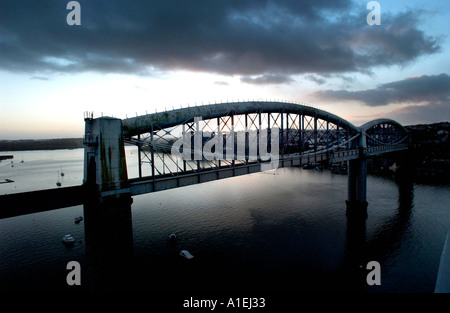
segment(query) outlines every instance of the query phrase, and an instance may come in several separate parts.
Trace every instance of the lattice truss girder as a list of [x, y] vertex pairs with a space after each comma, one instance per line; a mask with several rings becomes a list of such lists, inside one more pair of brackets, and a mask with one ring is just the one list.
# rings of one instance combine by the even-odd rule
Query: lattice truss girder
[[408, 135], [405, 131], [396, 125], [394, 125], [387, 123], [382, 123], [375, 125], [366, 131], [366, 143], [367, 147], [377, 146], [384, 145], [390, 145], [399, 144], [403, 142], [407, 139]]
[[[312, 116], [305, 115], [300, 112], [298, 114], [281, 112], [264, 112], [235, 115], [231, 112], [224, 116], [206, 120], [192, 118], [174, 127], [163, 129], [154, 124], [151, 132], [132, 137], [127, 141], [138, 146], [139, 150], [139, 176], [166, 175], [176, 175], [182, 172], [197, 171], [208, 168], [231, 167], [241, 163], [256, 162], [262, 161], [251, 152], [255, 150], [258, 155], [262, 143], [261, 138], [267, 140], [266, 146], [267, 152], [271, 153], [270, 144], [273, 129], [277, 129], [279, 136], [279, 153], [280, 157], [293, 154], [310, 153], [320, 153], [327, 151], [348, 148], [350, 142], [355, 138], [355, 134], [329, 121]], [[193, 158], [196, 152], [192, 141], [197, 130], [202, 133], [202, 147], [212, 140], [220, 141], [219, 135], [223, 138], [223, 158], [215, 158], [211, 160], [211, 154], [207, 159], [200, 150], [201, 160]], [[183, 137], [183, 133], [191, 138], [191, 158], [187, 159], [171, 153], [171, 146], [178, 140]], [[238, 147], [237, 140], [244, 140], [244, 148]], [[234, 154], [227, 154], [227, 148], [232, 150]], [[265, 131], [267, 132], [267, 136], [258, 136]]]

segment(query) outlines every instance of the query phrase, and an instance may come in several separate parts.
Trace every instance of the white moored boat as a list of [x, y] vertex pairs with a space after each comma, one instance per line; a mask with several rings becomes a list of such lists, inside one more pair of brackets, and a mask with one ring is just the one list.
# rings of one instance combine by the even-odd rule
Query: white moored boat
[[65, 235], [62, 239], [63, 243], [67, 245], [70, 245], [75, 243], [75, 238], [70, 234]]
[[181, 250], [180, 253], [181, 256], [187, 259], [192, 259], [194, 256], [186, 250]]

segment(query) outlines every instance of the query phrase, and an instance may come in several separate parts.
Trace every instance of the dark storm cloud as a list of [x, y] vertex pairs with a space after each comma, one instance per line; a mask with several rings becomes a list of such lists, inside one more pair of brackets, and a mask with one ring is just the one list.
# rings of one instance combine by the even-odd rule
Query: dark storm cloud
[[[68, 0], [49, 1], [3, 0], [0, 4], [0, 69], [16, 72], [44, 73], [59, 72], [72, 73], [90, 71], [109, 73], [129, 73], [148, 76], [155, 70], [185, 70], [244, 76], [243, 81], [256, 84], [295, 74], [318, 73], [371, 72], [373, 67], [407, 63], [422, 55], [433, 53], [439, 50], [439, 42], [418, 29], [418, 13], [406, 12], [395, 15], [383, 14], [383, 26], [373, 27], [367, 25], [365, 3], [342, 0], [272, 1], [268, 0], [178, 1], [117, 1], [111, 0], [81, 1], [81, 26], [68, 26], [66, 22]], [[291, 79], [281, 79], [281, 83], [288, 83]], [[357, 6], [359, 13], [352, 13]]]
[[326, 81], [325, 78], [314, 75], [306, 75], [305, 78], [318, 84], [318, 85], [322, 85], [325, 84]]
[[342, 90], [331, 90], [317, 91], [314, 95], [325, 100], [338, 101], [357, 101], [369, 106], [381, 106], [393, 103], [418, 103], [422, 102], [435, 103], [445, 103], [448, 107], [450, 104], [450, 76], [443, 73], [442, 74], [429, 76], [425, 75], [392, 82], [379, 85], [377, 88], [371, 89], [354, 91]]
[[388, 116], [405, 125], [410, 124], [412, 120], [416, 124], [423, 124], [450, 121], [450, 102], [439, 102], [437, 103], [430, 103], [422, 105], [413, 105], [390, 112], [387, 116]]
[[283, 75], [272, 75], [268, 74], [270, 75], [263, 75], [256, 77], [249, 77], [247, 76], [241, 77], [241, 81], [245, 83], [260, 85], [264, 85], [279, 84], [289, 83], [293, 81], [289, 76]]
[[47, 77], [37, 76], [34, 76], [30, 77], [30, 79], [35, 80], [47, 81], [50, 79]]
[[360, 116], [353, 116], [352, 121], [357, 125], [361, 125], [371, 120], [382, 118], [390, 118], [404, 125], [419, 124], [424, 124], [450, 121], [450, 104], [447, 102], [433, 102], [429, 103], [412, 104], [390, 111], [372, 115]]

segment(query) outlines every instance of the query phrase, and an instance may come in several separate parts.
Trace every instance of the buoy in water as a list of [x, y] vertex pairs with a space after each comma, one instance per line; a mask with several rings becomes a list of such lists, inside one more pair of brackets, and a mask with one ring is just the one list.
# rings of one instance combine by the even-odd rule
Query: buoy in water
[[175, 244], [176, 242], [176, 235], [172, 233], [169, 237], [169, 239], [171, 243], [171, 244]]

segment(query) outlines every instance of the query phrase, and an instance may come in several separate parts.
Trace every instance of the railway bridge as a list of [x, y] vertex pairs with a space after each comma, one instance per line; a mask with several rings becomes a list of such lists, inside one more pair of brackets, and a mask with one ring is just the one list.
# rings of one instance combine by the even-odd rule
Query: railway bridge
[[[92, 114], [86, 114], [84, 143], [85, 148], [83, 185], [94, 191], [98, 199], [120, 198], [153, 192], [284, 167], [326, 162], [330, 164], [346, 162], [348, 170], [348, 186], [347, 209], [367, 211], [366, 193], [367, 159], [382, 154], [408, 149], [409, 134], [402, 125], [392, 119], [377, 119], [358, 127], [338, 116], [320, 109], [294, 103], [261, 101], [219, 103], [178, 109], [122, 119], [105, 117], [94, 118]], [[138, 149], [138, 178], [128, 179], [124, 144], [136, 145]]]

